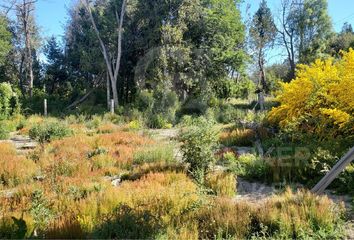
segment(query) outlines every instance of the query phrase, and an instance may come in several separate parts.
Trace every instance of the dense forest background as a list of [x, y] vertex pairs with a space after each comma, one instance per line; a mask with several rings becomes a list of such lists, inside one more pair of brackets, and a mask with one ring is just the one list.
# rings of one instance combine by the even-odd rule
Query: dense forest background
[[[43, 99], [48, 98], [50, 114], [57, 114], [72, 110], [90, 113], [106, 111], [109, 107], [111, 98], [115, 100], [116, 107], [145, 109], [152, 105], [154, 113], [161, 113], [178, 104], [182, 107], [181, 111], [197, 113], [203, 112], [218, 99], [245, 98], [255, 93], [270, 95], [279, 88], [279, 81], [287, 82], [294, 78], [296, 65], [309, 63], [318, 58], [339, 57], [341, 50], [347, 50], [354, 45], [354, 35], [352, 25], [345, 23], [341, 32], [335, 33], [328, 13], [326, 0], [285, 0], [279, 2], [279, 12], [272, 13], [268, 7], [266, 1], [262, 2], [254, 15], [243, 21], [240, 12], [240, 2], [232, 0], [179, 0], [167, 1], [163, 0], [149, 1], [136, 0], [120, 1], [78, 1], [69, 10], [69, 19], [65, 27], [65, 35], [63, 39], [52, 37], [48, 39], [42, 39], [35, 17], [35, 9], [36, 1], [26, 0], [15, 0], [3, 5], [0, 24], [0, 65], [0, 81], [9, 83], [15, 94], [11, 104], [21, 106], [23, 113], [43, 113]], [[275, 49], [285, 57], [281, 64], [267, 64], [267, 53]], [[45, 60], [40, 61], [38, 53], [45, 54]]]

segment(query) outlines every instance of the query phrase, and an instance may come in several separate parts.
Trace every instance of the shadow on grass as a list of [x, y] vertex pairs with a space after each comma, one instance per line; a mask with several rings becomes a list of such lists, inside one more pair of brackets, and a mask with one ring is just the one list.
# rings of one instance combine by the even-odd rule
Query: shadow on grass
[[158, 232], [161, 226], [157, 218], [154, 217], [149, 211], [145, 210], [134, 209], [126, 205], [122, 204], [117, 207], [113, 212], [106, 216], [101, 225], [97, 226], [97, 228], [93, 230], [93, 235], [95, 238], [110, 239], [152, 239]]

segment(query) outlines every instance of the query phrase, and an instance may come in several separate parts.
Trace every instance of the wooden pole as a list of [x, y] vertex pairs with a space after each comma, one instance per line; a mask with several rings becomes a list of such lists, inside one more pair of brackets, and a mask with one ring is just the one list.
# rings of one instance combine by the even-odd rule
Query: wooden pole
[[110, 103], [111, 110], [110, 108], [111, 114], [113, 114], [115, 113], [114, 107], [115, 109], [114, 103], [114, 99], [111, 99], [111, 105]]
[[349, 151], [346, 155], [342, 157], [342, 159], [338, 161], [334, 167], [324, 176], [321, 180], [311, 191], [314, 193], [318, 194], [322, 194], [327, 187], [335, 180], [338, 176], [354, 159], [354, 147], [349, 150]]
[[44, 116], [47, 117], [47, 112], [48, 114], [47, 109], [47, 99], [44, 99]]

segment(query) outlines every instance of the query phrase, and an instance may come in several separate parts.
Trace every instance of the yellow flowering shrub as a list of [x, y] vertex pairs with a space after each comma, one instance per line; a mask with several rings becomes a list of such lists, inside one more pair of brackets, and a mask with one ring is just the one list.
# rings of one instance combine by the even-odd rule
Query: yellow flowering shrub
[[347, 52], [342, 52], [342, 58], [338, 60], [331, 59], [323, 60], [317, 60], [310, 65], [298, 65], [297, 77], [289, 83], [282, 83], [280, 92], [276, 99], [280, 104], [280, 106], [273, 108], [267, 117], [272, 123], [277, 123], [282, 127], [288, 127], [290, 126], [313, 133], [320, 134], [328, 131], [329, 127], [332, 133], [337, 133], [345, 130], [351, 132], [354, 130], [353, 120], [354, 106], [354, 50], [352, 48]]

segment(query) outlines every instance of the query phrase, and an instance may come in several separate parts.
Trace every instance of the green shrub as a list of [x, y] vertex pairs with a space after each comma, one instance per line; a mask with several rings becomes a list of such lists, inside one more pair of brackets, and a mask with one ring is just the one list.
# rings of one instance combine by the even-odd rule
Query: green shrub
[[45, 122], [43, 123], [37, 124], [32, 127], [29, 131], [29, 135], [31, 138], [36, 140], [40, 142], [40, 143], [49, 142], [53, 140], [60, 139], [64, 138], [73, 134], [73, 132], [67, 125], [57, 122]]
[[231, 197], [235, 196], [236, 192], [236, 178], [234, 174], [220, 171], [216, 171], [218, 172], [212, 172], [206, 175], [205, 185], [206, 187], [211, 189], [216, 195], [220, 196]]
[[95, 116], [92, 116], [91, 120], [86, 124], [87, 128], [92, 129], [96, 129], [101, 125], [102, 121], [102, 117], [98, 115], [93, 115]]
[[215, 160], [214, 152], [217, 146], [217, 138], [218, 134], [213, 125], [213, 124], [208, 121], [204, 118], [201, 117], [194, 120], [193, 125], [182, 131], [180, 135], [180, 139], [182, 143], [181, 149], [183, 156], [183, 161], [189, 164], [190, 169], [192, 172], [199, 171], [207, 171], [210, 165], [214, 163], [216, 159]]
[[136, 164], [150, 163], [157, 162], [171, 163], [175, 161], [174, 154], [173, 150], [174, 150], [172, 145], [164, 145], [160, 146], [157, 146], [149, 147], [145, 149], [135, 152], [133, 158], [133, 163]]
[[192, 125], [193, 123], [193, 116], [189, 115], [184, 115], [180, 118], [179, 123], [178, 125], [182, 127], [187, 127]]
[[143, 128], [143, 123], [139, 120], [132, 120], [134, 121], [130, 121], [128, 124], [128, 128], [132, 130], [138, 130], [142, 128]]
[[14, 94], [11, 85], [8, 83], [0, 83], [0, 119], [5, 119], [10, 115], [11, 111], [11, 100]]
[[5, 140], [9, 138], [9, 133], [10, 133], [6, 126], [1, 123], [0, 124], [0, 140]]
[[208, 108], [208, 104], [207, 103], [204, 99], [200, 98], [189, 98], [191, 99], [187, 99], [187, 100], [182, 106], [179, 112], [179, 115], [195, 115], [199, 116], [204, 114]]
[[231, 146], [248, 147], [252, 146], [256, 138], [256, 134], [254, 130], [250, 129], [239, 129], [235, 129], [226, 130], [220, 134], [220, 141], [223, 145], [227, 146]]
[[103, 117], [103, 121], [106, 122], [116, 124], [120, 124], [124, 123], [124, 119], [123, 116], [115, 114], [109, 113], [105, 113]]
[[65, 117], [65, 122], [68, 124], [83, 124], [87, 122], [88, 118], [87, 116], [83, 114], [78, 114], [80, 115], [69, 115]]
[[21, 128], [21, 124], [24, 124], [23, 120], [24, 119], [20, 116], [16, 117], [12, 117], [14, 118], [11, 120], [6, 120], [0, 121], [0, 140], [8, 139], [9, 138], [9, 134], [10, 132], [14, 132], [19, 129], [20, 126]]
[[139, 111], [143, 112], [149, 110], [147, 111], [151, 111], [155, 102], [155, 100], [152, 92], [146, 91], [141, 91], [137, 97], [136, 101], [136, 105], [139, 110]]
[[32, 194], [31, 198], [31, 202], [30, 213], [33, 218], [35, 226], [38, 230], [43, 230], [47, 226], [50, 221], [54, 216], [52, 211], [50, 208], [50, 203], [46, 198], [42, 190], [35, 190]]
[[237, 157], [232, 153], [228, 153], [224, 155], [224, 159], [230, 171], [232, 171], [235, 175], [243, 177], [247, 179], [256, 180], [270, 180], [271, 174], [270, 170], [270, 166], [268, 162], [261, 159], [255, 155], [250, 153], [241, 155]]
[[228, 123], [235, 122], [237, 118], [239, 113], [235, 107], [230, 104], [222, 104], [218, 109], [218, 113], [217, 118], [218, 122], [223, 123]]
[[139, 209], [135, 209], [128, 206], [129, 205], [120, 204], [113, 212], [105, 216], [104, 220], [101, 224], [97, 226], [93, 233], [93, 238], [106, 239], [152, 239], [158, 232], [161, 229], [160, 220], [156, 218], [147, 210]]
[[87, 154], [87, 157], [90, 158], [91, 158], [98, 155], [106, 155], [108, 153], [108, 149], [107, 151], [106, 149], [101, 147], [97, 147], [97, 148]]
[[126, 119], [127, 122], [136, 121], [142, 121], [142, 119], [144, 119], [143, 115], [144, 114], [137, 109], [131, 106], [127, 106], [124, 111], [124, 115]]
[[147, 124], [148, 127], [150, 128], [159, 129], [168, 128], [167, 126], [170, 124], [167, 119], [162, 115], [164, 114], [150, 114]]

